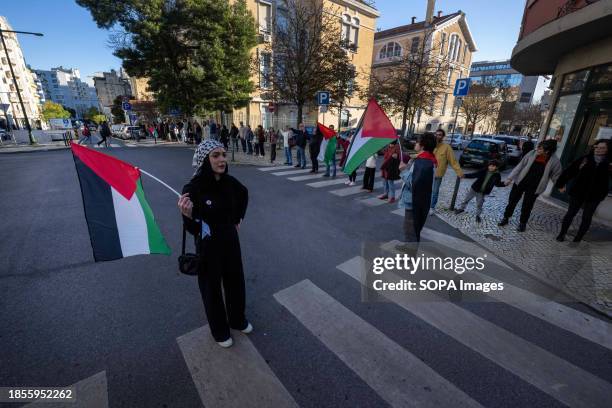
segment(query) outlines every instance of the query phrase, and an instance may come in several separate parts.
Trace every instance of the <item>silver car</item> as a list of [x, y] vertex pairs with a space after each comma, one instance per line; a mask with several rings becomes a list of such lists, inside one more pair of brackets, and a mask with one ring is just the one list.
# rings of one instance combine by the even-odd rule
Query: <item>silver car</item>
[[526, 138], [522, 138], [517, 136], [501, 135], [495, 135], [493, 138], [497, 140], [500, 140], [505, 142], [507, 146], [508, 160], [515, 162], [520, 161], [522, 154], [520, 146], [522, 141], [527, 140]]

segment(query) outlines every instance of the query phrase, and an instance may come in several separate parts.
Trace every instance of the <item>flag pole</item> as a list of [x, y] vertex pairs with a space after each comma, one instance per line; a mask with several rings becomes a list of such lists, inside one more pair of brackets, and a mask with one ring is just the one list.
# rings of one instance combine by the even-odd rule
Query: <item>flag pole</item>
[[137, 167], [136, 167], [140, 172], [150, 177], [164, 186], [175, 194], [179, 197], [181, 196], [181, 194], [164, 182], [158, 178], [147, 172]]

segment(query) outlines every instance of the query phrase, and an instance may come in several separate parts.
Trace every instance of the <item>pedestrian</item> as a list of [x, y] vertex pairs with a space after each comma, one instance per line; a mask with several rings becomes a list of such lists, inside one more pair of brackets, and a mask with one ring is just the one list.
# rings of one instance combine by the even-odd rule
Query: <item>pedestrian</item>
[[373, 192], [375, 178], [376, 164], [377, 158], [375, 153], [367, 159], [365, 165], [365, 171], [363, 179], [363, 190], [367, 190], [369, 193]]
[[239, 134], [239, 130], [233, 122], [231, 126], [229, 134], [230, 140], [232, 144], [232, 148], [234, 152], [238, 150], [239, 150], [238, 144]]
[[[338, 142], [343, 149], [343, 152], [339, 164], [342, 169], [346, 163], [348, 151], [349, 148], [354, 136], [354, 131], [350, 130], [348, 139], [338, 138]], [[345, 184], [353, 186], [355, 184], [357, 172], [356, 168], [349, 176], [349, 177]]]
[[297, 163], [294, 167], [305, 169], [306, 165], [305, 148], [307, 144], [307, 135], [304, 124], [300, 123], [297, 129], [291, 129], [293, 134], [295, 138], [297, 149]]
[[196, 121], [194, 122], [195, 138], [195, 142], [198, 146], [202, 141], [203, 133], [203, 129], [201, 125]]
[[224, 146], [225, 149], [228, 150], [229, 144], [229, 131], [224, 123], [221, 128], [220, 135], [220, 141]]
[[444, 142], [445, 132], [442, 128], [435, 131], [436, 144], [437, 142], [434, 152], [437, 162], [437, 167], [433, 187], [431, 203], [431, 208], [428, 214], [433, 215], [438, 201], [440, 187], [444, 176], [446, 173], [449, 162], [455, 171], [458, 177], [463, 178], [463, 173], [460, 166], [455, 157], [454, 151], [451, 146]]
[[206, 225], [210, 230], [210, 234], [200, 241], [200, 268], [198, 282], [212, 336], [221, 347], [230, 347], [233, 343], [229, 328], [247, 333], [252, 332], [253, 328], [245, 316], [245, 283], [239, 237], [238, 233], [248, 205], [248, 190], [235, 178], [229, 175], [225, 149], [219, 141], [208, 140], [199, 145], [196, 151], [198, 169], [189, 183], [184, 186], [178, 205], [182, 214], [185, 228], [195, 236], [206, 232], [201, 226]]
[[384, 200], [387, 199], [389, 203], [394, 203], [396, 199], [395, 181], [400, 180], [400, 172], [399, 168], [400, 164], [400, 157], [401, 151], [396, 139], [385, 149], [384, 159], [381, 168], [381, 173], [384, 183], [384, 193], [377, 198]]
[[210, 137], [210, 128], [208, 120], [203, 122], [202, 131], [202, 139], [204, 140], [208, 140]]
[[217, 125], [214, 120], [211, 119], [210, 122], [210, 138], [213, 140], [218, 140], [218, 132], [219, 130]]
[[522, 158], [528, 153], [534, 149], [534, 143], [529, 139], [527, 140], [523, 140], [521, 144], [521, 158]]
[[293, 165], [292, 160], [292, 152], [291, 150], [295, 142], [292, 131], [288, 125], [286, 125], [285, 128], [281, 133], [283, 137], [283, 143], [286, 160], [284, 164], [291, 166]]
[[312, 167], [310, 173], [318, 173], [318, 158], [320, 151], [320, 147], [323, 139], [323, 135], [318, 126], [317, 126], [315, 131], [310, 139], [309, 147], [309, 151]]
[[[99, 132], [102, 139], [97, 143], [97, 147], [98, 146], [103, 143], [107, 147], [108, 147], [108, 143], [107, 138], [110, 137], [111, 133], [110, 129], [106, 120], [101, 124]], [[86, 124], [84, 128], [87, 128]]]
[[256, 130], [256, 146], [255, 153], [258, 157], [262, 157], [262, 159], [265, 155], [264, 150], [264, 146], [266, 137], [265, 136], [265, 132], [262, 125], [258, 125], [257, 129]]
[[244, 154], [245, 153], [247, 152], [247, 141], [246, 141], [248, 133], [248, 128], [243, 125], [245, 124], [241, 121], [240, 120], [239, 137], [242, 148]]
[[[336, 177], [336, 151], [334, 151], [332, 155], [330, 160], [325, 162], [326, 167], [326, 171], [324, 175], [322, 176], [327, 177], [337, 178]], [[333, 124], [329, 126], [329, 129], [333, 131], [335, 130], [334, 126]], [[338, 140], [337, 133], [336, 135], [336, 140]], [[325, 152], [323, 155], [325, 156]]]
[[79, 140], [79, 144], [82, 144], [86, 142], [90, 144], [92, 143], [91, 136], [91, 132], [85, 123], [84, 125], [83, 123], [83, 129], [81, 133], [83, 137], [83, 139], [81, 140]]
[[490, 160], [487, 167], [475, 172], [465, 175], [465, 178], [474, 178], [476, 179], [467, 193], [464, 199], [455, 211], [455, 214], [463, 213], [468, 203], [474, 198], [476, 198], [476, 222], [480, 223], [482, 210], [485, 199], [486, 196], [490, 194], [494, 186], [497, 187], [505, 187], [505, 185], [502, 181], [499, 171], [499, 163], [495, 160]]
[[255, 137], [250, 125], [247, 125], [246, 139], [248, 150], [247, 154], [252, 155], [253, 155], [254, 148], [253, 143], [254, 145], [254, 139]]
[[404, 236], [406, 244], [398, 246], [397, 249], [405, 251], [409, 251], [416, 255], [416, 248], [410, 248], [409, 243], [420, 242], [420, 233], [426, 223], [432, 197], [432, 187], [434, 179], [435, 170], [437, 166], [437, 160], [433, 152], [436, 146], [436, 139], [434, 135], [430, 133], [426, 133], [417, 139], [414, 149], [417, 155], [408, 166], [403, 160], [399, 165], [401, 179], [403, 180], [403, 185], [398, 206], [404, 209]]
[[522, 158], [518, 165], [513, 169], [505, 183], [507, 185], [512, 184], [512, 188], [509, 196], [507, 205], [502, 219], [497, 225], [502, 226], [507, 225], [519, 201], [523, 196], [518, 232], [524, 232], [532, 210], [538, 195], [542, 193], [546, 188], [549, 180], [556, 182], [562, 171], [561, 163], [555, 155], [557, 144], [556, 140], [550, 139], [539, 143], [535, 151], [530, 152]]
[[569, 187], [569, 204], [568, 209], [562, 221], [561, 229], [555, 240], [562, 242], [576, 214], [582, 207], [582, 221], [572, 242], [580, 242], [590, 227], [593, 215], [597, 209], [598, 205], [608, 196], [610, 181], [610, 142], [606, 140], [597, 140], [588, 154], [576, 160], [566, 169], [562, 173], [554, 186], [564, 193], [568, 183], [573, 180]]
[[272, 126], [269, 130], [270, 155], [271, 158], [270, 163], [274, 163], [276, 158], [276, 149], [278, 138], [278, 134]]

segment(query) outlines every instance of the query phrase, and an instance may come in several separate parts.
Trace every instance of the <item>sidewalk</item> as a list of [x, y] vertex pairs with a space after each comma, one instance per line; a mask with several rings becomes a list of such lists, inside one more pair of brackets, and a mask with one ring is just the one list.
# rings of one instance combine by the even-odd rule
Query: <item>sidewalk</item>
[[[574, 220], [565, 242], [561, 243], [555, 241], [565, 210], [540, 199], [536, 202], [526, 231], [522, 233], [517, 231], [520, 203], [508, 225], [504, 227], [497, 226], [507, 203], [510, 188], [495, 188], [485, 201], [480, 224], [474, 221], [475, 199], [468, 205], [464, 213], [456, 215], [449, 209], [456, 178], [455, 174], [450, 168], [441, 185], [437, 214], [439, 218], [480, 244], [497, 256], [513, 264], [529, 274], [550, 284], [561, 291], [612, 317], [612, 229], [594, 221], [583, 242], [576, 244], [571, 242], [580, 222], [580, 213]], [[463, 179], [460, 186], [456, 206], [460, 203], [473, 180]]]
[[41, 151], [60, 150], [69, 148], [61, 141], [56, 142], [44, 143], [32, 145], [26, 144], [16, 144], [16, 145], [11, 142], [0, 145], [0, 154], [20, 153], [24, 153]]

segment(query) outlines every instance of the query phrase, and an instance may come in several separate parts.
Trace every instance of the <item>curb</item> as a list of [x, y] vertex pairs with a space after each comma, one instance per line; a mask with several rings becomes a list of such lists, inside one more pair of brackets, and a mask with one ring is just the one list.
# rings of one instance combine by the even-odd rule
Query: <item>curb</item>
[[45, 147], [23, 148], [0, 148], [0, 154], [10, 154], [29, 153], [42, 152], [71, 149], [69, 146], [60, 146], [56, 147]]

